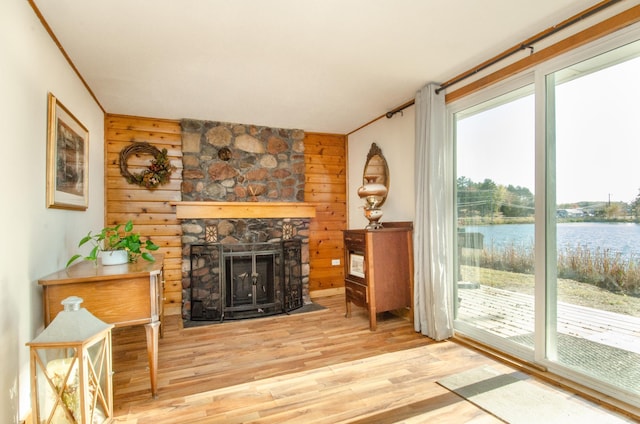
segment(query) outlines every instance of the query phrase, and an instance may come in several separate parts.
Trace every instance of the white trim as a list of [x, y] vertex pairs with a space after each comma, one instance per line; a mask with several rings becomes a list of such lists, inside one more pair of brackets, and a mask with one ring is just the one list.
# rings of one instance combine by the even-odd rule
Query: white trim
[[[528, 70], [485, 89], [447, 105], [447, 139], [453, 148], [454, 155], [453, 160], [454, 176], [457, 176], [456, 162], [457, 152], [457, 146], [454, 141], [455, 131], [456, 113], [477, 106], [495, 99], [501, 98], [496, 104], [503, 104], [510, 99], [509, 94], [534, 84], [534, 73]], [[534, 362], [534, 350], [477, 328], [463, 321], [454, 319], [454, 331], [466, 336], [494, 346], [507, 353], [524, 359], [530, 362]], [[454, 195], [452, 199], [454, 215], [458, 213], [455, 202], [456, 197], [456, 178], [453, 178], [451, 184]], [[454, 252], [458, 252], [456, 235], [457, 225], [453, 227]], [[458, 258], [456, 253], [453, 260], [453, 266], [457, 268], [457, 262]], [[454, 290], [454, 299], [457, 303], [457, 294]], [[457, 304], [454, 312], [457, 312]], [[456, 287], [457, 283], [452, 285]]]
[[571, 51], [542, 63], [533, 68], [536, 73], [549, 74], [607, 52], [616, 49], [632, 42], [640, 40], [640, 23], [637, 23], [593, 42], [577, 48]]
[[499, 82], [491, 86], [447, 104], [447, 116], [452, 118], [457, 113], [461, 111], [475, 106], [523, 87], [534, 82], [534, 73], [531, 69]]

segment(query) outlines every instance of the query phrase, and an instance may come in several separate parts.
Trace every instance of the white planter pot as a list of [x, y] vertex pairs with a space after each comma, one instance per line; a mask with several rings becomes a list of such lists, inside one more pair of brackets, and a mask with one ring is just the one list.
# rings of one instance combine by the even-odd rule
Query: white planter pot
[[113, 251], [103, 251], [101, 255], [102, 265], [117, 265], [124, 264], [128, 263], [128, 252], [125, 250], [117, 250]]

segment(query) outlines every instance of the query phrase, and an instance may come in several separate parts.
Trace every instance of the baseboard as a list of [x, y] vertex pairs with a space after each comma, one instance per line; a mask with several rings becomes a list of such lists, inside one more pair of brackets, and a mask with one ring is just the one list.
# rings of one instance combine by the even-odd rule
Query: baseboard
[[310, 296], [312, 299], [315, 298], [327, 297], [342, 294], [343, 296], [345, 291], [344, 287], [339, 287], [335, 288], [310, 291]]
[[171, 304], [164, 304], [164, 316], [179, 315], [183, 314], [182, 313], [181, 309], [181, 305]]
[[413, 317], [411, 308], [406, 307], [408, 308], [402, 308], [394, 310], [388, 311], [392, 314], [399, 317], [410, 321], [413, 322]]

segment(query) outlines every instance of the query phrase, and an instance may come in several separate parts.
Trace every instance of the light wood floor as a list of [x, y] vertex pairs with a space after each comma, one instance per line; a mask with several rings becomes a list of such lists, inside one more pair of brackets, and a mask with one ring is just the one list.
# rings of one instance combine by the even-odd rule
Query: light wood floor
[[426, 422], [449, 423], [495, 423], [500, 421], [438, 385], [436, 381], [444, 376], [482, 365], [508, 370], [506, 366], [454, 342], [435, 342], [414, 332], [410, 322], [389, 314], [380, 315], [377, 332], [370, 332], [364, 310], [356, 307], [351, 318], [344, 318], [344, 296], [333, 296], [315, 300], [328, 309], [308, 313], [232, 322], [184, 329], [177, 316], [168, 317], [159, 350], [158, 399], [152, 399], [150, 394], [144, 331], [142, 327], [118, 328], [113, 331], [114, 405], [116, 422], [141, 424], [208, 423], [283, 423], [287, 422], [322, 423], [419, 423]]

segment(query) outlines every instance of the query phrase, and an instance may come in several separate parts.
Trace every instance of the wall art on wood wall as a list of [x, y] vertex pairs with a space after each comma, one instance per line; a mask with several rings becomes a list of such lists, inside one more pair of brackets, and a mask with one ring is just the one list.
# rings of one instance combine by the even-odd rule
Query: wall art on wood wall
[[47, 149], [47, 207], [76, 210], [86, 210], [88, 206], [88, 167], [89, 161], [88, 154], [89, 132], [85, 126], [77, 120], [74, 116], [53, 94], [49, 93], [48, 98], [48, 126]]
[[[150, 189], [169, 183], [172, 172], [176, 169], [171, 163], [168, 157], [168, 152], [165, 147], [161, 150], [147, 142], [135, 142], [123, 148], [120, 153], [120, 171], [129, 184], [135, 184]], [[128, 160], [130, 156], [140, 157], [142, 155], [149, 155], [153, 157], [149, 165], [144, 169], [137, 173], [130, 172], [128, 168]]]

